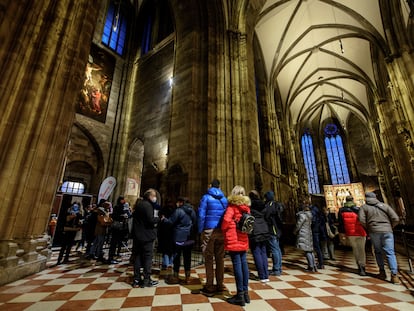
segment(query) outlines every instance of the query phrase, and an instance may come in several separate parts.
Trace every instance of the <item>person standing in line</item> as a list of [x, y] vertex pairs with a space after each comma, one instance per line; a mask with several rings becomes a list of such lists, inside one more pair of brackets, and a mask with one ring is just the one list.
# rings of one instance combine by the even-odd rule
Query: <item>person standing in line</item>
[[193, 245], [195, 241], [193, 234], [193, 226], [195, 226], [196, 219], [196, 215], [192, 206], [191, 206], [186, 198], [180, 197], [177, 199], [176, 208], [170, 218], [161, 217], [163, 223], [170, 225], [173, 229], [175, 252], [173, 271], [174, 271], [173, 277], [169, 279], [169, 284], [177, 284], [180, 282], [179, 273], [181, 262], [181, 254], [183, 254], [185, 277], [184, 284], [188, 284], [190, 279], [191, 271], [191, 254]]
[[117, 264], [120, 262], [114, 258], [118, 245], [122, 245], [125, 233], [125, 230], [127, 226], [127, 220], [129, 216], [129, 211], [126, 213], [124, 209], [125, 201], [126, 203], [124, 196], [118, 196], [117, 203], [113, 209], [112, 217], [113, 221], [111, 228], [111, 237], [108, 258], [108, 263], [113, 264]]
[[360, 222], [366, 229], [371, 239], [374, 249], [376, 260], [380, 270], [379, 278], [386, 279], [386, 274], [384, 264], [383, 252], [385, 253], [391, 273], [391, 283], [396, 284], [400, 283], [398, 276], [398, 267], [394, 247], [394, 240], [393, 229], [399, 222], [399, 218], [396, 212], [388, 205], [378, 200], [375, 193], [371, 192], [365, 194], [367, 203], [361, 206], [358, 214], [358, 218]]
[[[325, 207], [323, 207], [323, 221], [325, 225], [324, 228], [323, 226], [325, 239], [321, 241], [321, 245], [324, 258], [324, 260], [336, 260], [335, 255], [335, 250], [334, 239], [337, 234], [337, 230], [335, 225], [336, 219], [335, 214], [330, 212], [329, 208]], [[329, 231], [328, 233], [328, 229], [329, 227]]]
[[366, 234], [365, 230], [361, 224], [358, 219], [358, 215], [359, 209], [354, 202], [352, 196], [347, 196], [346, 201], [343, 207], [339, 209], [338, 216], [338, 228], [339, 232], [345, 234], [347, 237], [353, 252], [354, 257], [358, 266], [360, 276], [366, 276], [366, 272], [365, 268], [366, 264], [366, 254], [365, 252]]
[[269, 282], [268, 262], [267, 249], [267, 244], [270, 238], [269, 228], [268, 224], [265, 219], [265, 203], [261, 200], [260, 195], [255, 189], [249, 192], [249, 197], [251, 201], [251, 215], [255, 217], [255, 220], [253, 226], [253, 230], [249, 237], [250, 246], [253, 256], [259, 280], [263, 283]]
[[249, 270], [247, 260], [247, 251], [249, 247], [249, 241], [248, 234], [240, 231], [237, 229], [236, 224], [241, 218], [244, 213], [250, 213], [250, 205], [251, 203], [249, 197], [245, 196], [245, 190], [242, 186], [236, 185], [231, 192], [231, 195], [228, 199], [229, 205], [224, 215], [221, 227], [223, 231], [224, 239], [224, 249], [229, 252], [232, 261], [237, 291], [236, 295], [227, 299], [227, 302], [237, 305], [244, 306], [246, 303], [250, 303], [250, 299], [248, 291]]
[[274, 202], [274, 194], [271, 190], [265, 193], [265, 206], [264, 217], [268, 224], [270, 235], [268, 241], [268, 245], [272, 255], [273, 266], [272, 271], [268, 274], [275, 276], [280, 276], [282, 273], [282, 254], [279, 242], [282, 235], [283, 217], [282, 219], [283, 208], [279, 202]]
[[[224, 240], [222, 231], [220, 228], [222, 218], [227, 206], [227, 200], [220, 188], [220, 180], [214, 179], [211, 183], [207, 192], [201, 199], [198, 211], [198, 232], [201, 233], [201, 246], [205, 261], [206, 277], [206, 283], [201, 290], [204, 295], [212, 296], [216, 293], [222, 292], [226, 290], [224, 284]], [[216, 279], [216, 286], [214, 286], [214, 275]], [[214, 270], [213, 266], [214, 260], [216, 265]]]
[[[157, 201], [157, 195], [156, 190], [150, 188], [143, 194], [143, 200], [138, 200], [132, 216], [133, 218], [133, 225], [132, 232], [135, 245], [136, 257], [134, 261], [134, 280], [132, 284], [133, 288], [142, 287], [152, 287], [158, 285], [158, 281], [152, 280], [150, 276], [151, 276], [154, 242], [156, 238], [156, 227], [159, 221], [158, 212], [154, 207]], [[143, 280], [141, 277], [141, 268], [143, 268]]]
[[[158, 242], [157, 246], [158, 248], [158, 252], [162, 254], [162, 270], [167, 270], [165, 269], [173, 268], [174, 250], [174, 234], [173, 229], [170, 225], [165, 222], [160, 222], [157, 233], [158, 237]], [[164, 218], [170, 218], [173, 213], [175, 209], [175, 202], [170, 199], [168, 199], [164, 207], [160, 209], [159, 215], [161, 219]]]
[[296, 248], [303, 250], [305, 254], [308, 266], [304, 271], [313, 272], [317, 272], [317, 270], [313, 253], [314, 247], [313, 242], [314, 240], [312, 236], [313, 235], [312, 228], [312, 213], [309, 207], [306, 203], [298, 209], [298, 213], [296, 215], [296, 226], [294, 232], [295, 235], [297, 235], [296, 244]]
[[315, 205], [310, 205], [310, 210], [312, 214], [312, 230], [313, 246], [316, 253], [318, 259], [318, 263], [317, 268], [320, 269], [324, 269], [324, 260], [322, 251], [321, 246], [321, 241], [324, 241], [326, 239], [325, 232], [326, 231], [325, 226], [325, 222], [324, 217], [319, 207]]

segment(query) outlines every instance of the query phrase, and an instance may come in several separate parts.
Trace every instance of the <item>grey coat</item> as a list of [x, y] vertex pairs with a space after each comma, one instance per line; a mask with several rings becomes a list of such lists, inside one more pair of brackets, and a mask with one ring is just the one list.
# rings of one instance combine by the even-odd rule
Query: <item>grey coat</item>
[[296, 247], [306, 252], [313, 251], [313, 246], [312, 227], [311, 229], [312, 223], [312, 215], [311, 211], [301, 211], [296, 214], [297, 219], [295, 231], [294, 233], [297, 234]]
[[393, 232], [393, 228], [399, 223], [399, 218], [396, 212], [388, 205], [382, 202], [375, 198], [367, 197], [366, 200], [366, 204], [360, 207], [358, 215], [358, 218], [361, 224], [366, 228], [368, 232], [373, 233], [378, 233]]

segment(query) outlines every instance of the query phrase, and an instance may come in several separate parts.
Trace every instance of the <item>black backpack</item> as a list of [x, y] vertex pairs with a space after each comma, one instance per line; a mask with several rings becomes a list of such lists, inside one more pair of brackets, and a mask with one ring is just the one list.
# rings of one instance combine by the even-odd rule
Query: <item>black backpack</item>
[[236, 222], [236, 228], [240, 231], [244, 233], [250, 234], [253, 232], [253, 228], [255, 219], [255, 217], [248, 213], [243, 213], [242, 216], [238, 222]]

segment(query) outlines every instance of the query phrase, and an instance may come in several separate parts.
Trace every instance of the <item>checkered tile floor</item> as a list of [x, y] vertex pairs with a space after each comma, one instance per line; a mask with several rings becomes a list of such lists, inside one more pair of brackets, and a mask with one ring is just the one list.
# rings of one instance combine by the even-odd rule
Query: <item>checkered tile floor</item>
[[[43, 311], [56, 310], [133, 310], [137, 311], [198, 310], [242, 310], [242, 307], [230, 305], [224, 300], [236, 290], [230, 260], [226, 257], [225, 284], [229, 292], [209, 298], [201, 294], [191, 294], [192, 290], [200, 288], [205, 276], [204, 266], [193, 268], [191, 284], [186, 285], [169, 285], [164, 282], [169, 271], [160, 271], [152, 277], [160, 281], [158, 286], [153, 288], [132, 288], [130, 284], [132, 280], [132, 267], [128, 265], [128, 258], [124, 256], [124, 262], [116, 265], [93, 265], [89, 262], [82, 262], [74, 256], [68, 265], [52, 266], [56, 261], [56, 253], [49, 268], [39, 273], [4, 286], [0, 287], [0, 310], [39, 310]], [[306, 265], [303, 253], [288, 245], [285, 249], [286, 254], [283, 259], [283, 274], [279, 277], [270, 276], [270, 283], [264, 284], [253, 280], [249, 282], [251, 301], [244, 309], [257, 311], [274, 310], [373, 310], [377, 311], [388, 310], [414, 310], [414, 297], [404, 285], [394, 285], [376, 278], [378, 271], [372, 255], [368, 254], [367, 277], [362, 277], [357, 274], [351, 251], [336, 250], [336, 261], [330, 261], [317, 273], [308, 273], [304, 271]], [[408, 268], [407, 259], [399, 255], [398, 260], [402, 270]], [[249, 259], [250, 266], [255, 273], [251, 255]]]

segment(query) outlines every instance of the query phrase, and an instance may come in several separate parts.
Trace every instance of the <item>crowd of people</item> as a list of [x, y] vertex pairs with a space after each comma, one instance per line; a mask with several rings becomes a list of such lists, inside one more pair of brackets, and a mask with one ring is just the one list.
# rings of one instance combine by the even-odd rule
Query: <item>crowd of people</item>
[[[191, 276], [191, 256], [193, 247], [199, 238], [205, 266], [205, 283], [200, 292], [207, 296], [213, 296], [227, 290], [224, 284], [224, 259], [227, 253], [231, 259], [237, 291], [234, 296], [227, 299], [229, 303], [242, 306], [250, 302], [247, 283], [252, 276], [247, 261], [247, 251], [251, 250], [257, 274], [256, 279], [263, 283], [269, 282], [269, 275], [282, 275], [282, 246], [281, 241], [284, 218], [284, 207], [282, 203], [275, 201], [274, 192], [268, 191], [262, 197], [258, 191], [252, 189], [248, 194], [240, 184], [235, 186], [227, 198], [221, 189], [219, 180], [214, 178], [196, 210], [187, 198], [179, 196], [174, 205], [168, 204], [162, 208], [158, 204], [157, 191], [149, 188], [131, 209], [121, 195], [113, 208], [110, 202], [103, 200], [96, 206], [91, 205], [84, 211], [76, 202], [67, 210], [58, 263], [67, 262], [78, 231], [82, 228], [82, 237], [77, 247], [85, 247], [85, 258], [111, 264], [118, 263], [117, 256], [122, 246], [129, 238], [133, 239], [131, 262], [134, 266], [133, 287], [153, 287], [159, 283], [151, 277], [155, 241], [157, 240], [158, 252], [162, 254], [162, 270], [172, 269], [172, 274], [165, 281], [169, 284], [189, 284]], [[398, 216], [391, 207], [377, 199], [374, 193], [368, 192], [366, 196], [366, 204], [358, 208], [351, 197], [347, 195], [345, 205], [338, 211], [338, 219], [327, 208], [320, 208], [306, 200], [297, 210], [295, 231], [297, 248], [303, 250], [307, 261], [306, 271], [314, 272], [324, 268], [325, 260], [335, 260], [334, 247], [334, 240], [338, 234], [344, 235], [353, 251], [360, 275], [366, 275], [365, 264], [366, 259], [365, 250], [366, 236], [370, 237], [380, 271], [380, 278], [386, 279], [383, 254], [385, 252], [391, 273], [391, 283], [398, 283], [398, 268], [394, 251], [393, 228], [399, 221]], [[251, 232], [246, 232], [239, 226], [246, 214], [254, 217]], [[104, 258], [103, 247], [106, 240], [109, 245], [108, 258]], [[181, 256], [183, 257], [184, 277], [180, 277]], [[268, 256], [273, 260], [269, 270]]]

